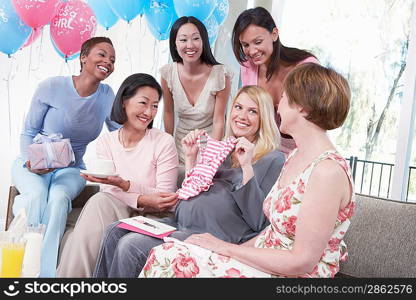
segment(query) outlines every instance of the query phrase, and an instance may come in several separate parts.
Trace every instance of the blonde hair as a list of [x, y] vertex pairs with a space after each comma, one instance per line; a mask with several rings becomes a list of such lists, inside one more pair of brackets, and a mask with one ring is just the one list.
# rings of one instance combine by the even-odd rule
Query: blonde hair
[[269, 93], [264, 89], [258, 86], [250, 85], [241, 88], [234, 97], [231, 104], [231, 108], [228, 114], [227, 119], [225, 138], [227, 138], [234, 135], [231, 126], [231, 121], [230, 116], [235, 102], [240, 95], [244, 93], [254, 102], [256, 103], [259, 109], [259, 128], [256, 134], [253, 142], [255, 146], [253, 158], [253, 163], [254, 163], [270, 152], [278, 148], [280, 144], [280, 135], [274, 117], [274, 108], [273, 101]]

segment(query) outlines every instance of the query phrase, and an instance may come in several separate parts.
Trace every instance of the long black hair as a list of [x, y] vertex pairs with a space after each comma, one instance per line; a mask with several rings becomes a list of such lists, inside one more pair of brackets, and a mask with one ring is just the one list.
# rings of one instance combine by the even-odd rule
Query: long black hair
[[[139, 88], [147, 86], [153, 88], [157, 91], [159, 96], [157, 100], [160, 100], [162, 95], [162, 89], [160, 85], [153, 76], [143, 73], [137, 73], [129, 76], [124, 80], [117, 92], [112, 108], [110, 119], [120, 124], [124, 124], [127, 120], [127, 116], [125, 110], [123, 106], [123, 102], [129, 99], [134, 96]], [[153, 127], [153, 120], [148, 126], [149, 129]]]
[[[243, 11], [238, 17], [234, 26], [232, 34], [232, 39], [233, 51], [237, 60], [241, 64], [247, 61], [247, 59], [242, 48], [239, 38], [243, 31], [250, 25], [255, 25], [264, 28], [272, 33], [273, 29], [277, 28], [272, 16], [264, 7], [257, 7]], [[273, 52], [271, 56], [269, 65], [267, 66], [266, 79], [269, 80], [278, 69], [281, 62], [291, 65], [296, 64], [309, 57], [315, 57], [313, 54], [304, 50], [296, 48], [287, 47], [282, 44], [279, 37], [273, 44]]]
[[192, 16], [182, 16], [184, 17], [178, 18], [172, 26], [170, 33], [169, 41], [170, 49], [170, 53], [173, 61], [182, 63], [183, 61], [178, 52], [176, 48], [176, 38], [180, 27], [185, 24], [190, 23], [194, 24], [197, 28], [202, 39], [203, 47], [201, 56], [201, 60], [205, 63], [209, 65], [219, 65], [220, 63], [216, 60], [211, 51], [211, 47], [210, 47], [208, 35], [205, 25], [201, 21], [196, 18]]

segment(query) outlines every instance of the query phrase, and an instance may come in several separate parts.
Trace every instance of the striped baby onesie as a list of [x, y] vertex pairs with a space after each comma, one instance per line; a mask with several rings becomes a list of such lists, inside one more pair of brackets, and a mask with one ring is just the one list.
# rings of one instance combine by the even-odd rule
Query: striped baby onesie
[[205, 136], [207, 140], [206, 148], [200, 149], [200, 156], [196, 165], [190, 170], [186, 174], [181, 187], [177, 192], [179, 199], [186, 200], [199, 194], [204, 191], [207, 191], [212, 184], [212, 180], [219, 167], [228, 155], [234, 148], [237, 142], [237, 138], [231, 137], [224, 141], [218, 141], [212, 138], [207, 133], [203, 133], [197, 140], [199, 145], [201, 136]]

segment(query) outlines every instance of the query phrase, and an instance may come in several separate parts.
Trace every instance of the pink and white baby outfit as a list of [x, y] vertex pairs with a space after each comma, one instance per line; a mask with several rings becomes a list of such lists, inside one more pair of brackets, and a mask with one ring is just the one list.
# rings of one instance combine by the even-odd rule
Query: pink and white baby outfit
[[180, 189], [177, 190], [178, 198], [184, 200], [186, 200], [199, 194], [204, 191], [207, 191], [212, 184], [212, 180], [219, 167], [229, 154], [234, 148], [237, 142], [237, 138], [231, 137], [224, 141], [219, 141], [212, 138], [206, 133], [205, 133], [198, 137], [197, 143], [200, 144], [201, 136], [205, 136], [207, 140], [207, 143], [205, 148], [199, 150], [200, 156], [195, 166], [185, 174], [185, 178]]

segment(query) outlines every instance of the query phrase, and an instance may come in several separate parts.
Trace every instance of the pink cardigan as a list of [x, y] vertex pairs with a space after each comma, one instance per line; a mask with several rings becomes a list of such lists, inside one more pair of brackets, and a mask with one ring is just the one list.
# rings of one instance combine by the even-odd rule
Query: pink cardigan
[[102, 184], [99, 190], [109, 193], [132, 208], [137, 208], [137, 199], [140, 195], [161, 192], [175, 192], [177, 181], [178, 158], [175, 143], [172, 136], [155, 128], [147, 129], [144, 137], [135, 147], [127, 149], [122, 146], [118, 139], [118, 130], [107, 133], [98, 138], [96, 147], [97, 157], [104, 159], [113, 160], [117, 174], [125, 180], [130, 180], [130, 189], [126, 192], [115, 186]]

